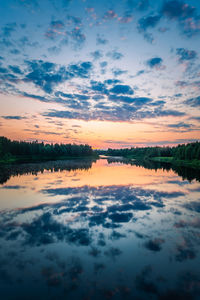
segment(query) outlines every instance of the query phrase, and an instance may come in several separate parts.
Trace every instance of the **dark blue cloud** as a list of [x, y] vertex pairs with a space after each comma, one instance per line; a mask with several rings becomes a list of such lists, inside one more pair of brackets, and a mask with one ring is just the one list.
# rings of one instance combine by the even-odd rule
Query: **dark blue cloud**
[[6, 185], [1, 188], [3, 189], [12, 189], [17, 190], [23, 188], [24, 188], [24, 186], [16, 185]]
[[123, 54], [115, 50], [108, 52], [106, 55], [112, 59], [115, 60], [120, 60], [123, 56]]
[[179, 62], [181, 62], [193, 60], [196, 58], [197, 58], [197, 52], [193, 50], [189, 50], [184, 48], [177, 48], [176, 51], [176, 53], [179, 58]]
[[76, 112], [66, 111], [68, 110], [64, 111], [52, 110], [48, 112], [43, 114], [43, 116], [52, 117], [62, 118], [71, 119], [73, 119], [88, 120], [93, 119], [91, 118], [89, 113], [81, 112], [83, 113]]
[[100, 50], [96, 50], [96, 51], [90, 53], [90, 54], [93, 58], [94, 59], [96, 60], [102, 58], [103, 55], [101, 51]]
[[141, 31], [145, 31], [149, 28], [154, 28], [159, 22], [161, 18], [161, 16], [159, 15], [155, 15], [153, 16], [148, 16], [141, 18], [138, 22], [138, 29]]
[[147, 60], [146, 64], [151, 68], [160, 69], [162, 65], [163, 59], [159, 57], [156, 57], [152, 58], [148, 60]]
[[70, 72], [70, 76], [73, 77], [88, 78], [93, 66], [91, 62], [87, 61], [85, 62], [84, 62], [77, 64], [72, 64], [68, 66], [68, 71]]
[[26, 61], [27, 64], [29, 69], [29, 73], [25, 75], [24, 81], [31, 82], [32, 82], [37, 86], [44, 90], [47, 93], [52, 93], [53, 89], [53, 87], [63, 82], [71, 76], [67, 73], [65, 68], [57, 66], [56, 64], [50, 62], [46, 62], [41, 60], [34, 60], [32, 61]]
[[195, 250], [193, 248], [190, 241], [189, 241], [185, 239], [184, 240], [182, 244], [178, 244], [176, 249], [177, 253], [175, 259], [176, 257], [176, 261], [181, 262], [191, 259], [195, 259], [195, 258], [197, 254]]
[[0, 116], [4, 119], [9, 120], [19, 120], [26, 119], [26, 117], [18, 116]]
[[2, 34], [2, 36], [6, 37], [4, 38], [10, 37], [12, 33], [16, 30], [17, 25], [14, 21], [13, 23], [9, 23], [5, 25], [5, 26], [1, 28]]
[[102, 36], [98, 34], [97, 33], [96, 41], [97, 45], [106, 45], [108, 42], [109, 41]]
[[25, 92], [21, 94], [24, 95], [22, 96], [29, 98], [35, 99], [40, 101], [43, 102], [49, 102], [49, 99], [46, 97], [37, 95], [31, 94]]
[[143, 105], [153, 101], [153, 99], [145, 97], [135, 97], [123, 96], [109, 95], [109, 100], [114, 101], [119, 101], [127, 103], [131, 103], [135, 105], [136, 106], [143, 106]]
[[164, 239], [158, 238], [154, 238], [156, 239], [149, 240], [149, 241], [145, 243], [145, 247], [149, 250], [156, 252], [161, 251], [161, 246], [164, 242]]
[[10, 65], [9, 68], [12, 72], [18, 74], [22, 74], [22, 72], [18, 66], [16, 66], [12, 65], [14, 66]]
[[109, 85], [114, 84], [120, 83], [121, 81], [117, 79], [108, 79], [104, 81], [104, 83]]
[[185, 2], [177, 0], [174, 0], [170, 1], [164, 1], [163, 6], [161, 10], [161, 14], [171, 20], [176, 20], [178, 23], [182, 33], [188, 37], [192, 37], [193, 35], [198, 34], [200, 33], [200, 18], [197, 14], [197, 9], [186, 2]]
[[90, 89], [96, 92], [99, 92], [103, 94], [107, 94], [108, 92], [108, 90], [106, 84], [98, 81], [91, 81], [91, 83], [90, 81], [91, 85]]
[[157, 109], [154, 111], [156, 117], [157, 116], [183, 116], [187, 114], [185, 113], [180, 111], [174, 110], [163, 110]]
[[59, 84], [62, 83], [67, 80], [74, 78], [74, 77], [87, 78], [89, 77], [89, 74], [92, 68], [92, 63], [90, 62], [82, 62], [75, 64], [68, 65], [68, 67], [61, 66], [51, 62], [47, 62], [42, 60], [35, 60], [31, 61], [26, 61], [26, 63], [28, 67], [28, 71], [29, 71], [25, 76], [23, 80], [26, 82], [32, 82], [37, 86], [39, 87], [47, 93], [52, 93], [54, 87]]
[[111, 214], [107, 217], [110, 218], [113, 222], [117, 223], [120, 223], [129, 222], [131, 219], [133, 215], [132, 213], [114, 213], [112, 214]]
[[55, 20], [57, 21], [51, 21], [50, 26], [55, 29], [62, 29], [64, 27], [64, 23], [60, 20]]
[[152, 267], [149, 265], [145, 267], [144, 268], [141, 273], [137, 275], [135, 281], [136, 289], [141, 291], [150, 297], [150, 295], [155, 295], [155, 297], [158, 293], [158, 289], [156, 285], [153, 280], [152, 281], [150, 277], [152, 273]]
[[68, 32], [68, 33], [70, 36], [72, 40], [73, 41], [75, 42], [74, 46], [77, 47], [82, 46], [86, 39], [86, 36], [79, 27], [75, 27], [71, 32]]
[[116, 85], [109, 90], [111, 93], [118, 94], [126, 94], [130, 95], [134, 94], [134, 92], [132, 88], [128, 85], [123, 85], [117, 84], [119, 85]]
[[123, 70], [119, 68], [114, 68], [111, 70], [114, 76], [116, 77], [127, 73], [127, 71], [125, 70]]
[[192, 98], [186, 100], [185, 102], [184, 100], [184, 103], [192, 107], [196, 107], [200, 106], [200, 96]]
[[67, 15], [67, 19], [66, 17], [67, 21], [67, 24], [68, 26], [72, 24], [76, 26], [80, 26], [82, 23], [81, 18], [77, 17], [79, 16]]
[[182, 122], [178, 122], [180, 123], [172, 124], [171, 124], [166, 125], [171, 128], [191, 128], [191, 126], [193, 125]]
[[[71, 101], [64, 103], [69, 107], [76, 109], [75, 111], [67, 110], [50, 110], [42, 115], [49, 117], [67, 118], [71, 119], [92, 120], [112, 120], [113, 122], [118, 121], [128, 121], [136, 119], [153, 118], [157, 117], [176, 116], [183, 116], [186, 114], [180, 111], [174, 110], [167, 110], [163, 108], [163, 104], [159, 102], [154, 104], [153, 99], [145, 97], [133, 97], [121, 95], [108, 94], [108, 100], [113, 104], [108, 106], [109, 103], [99, 103], [95, 105], [95, 111], [88, 102], [75, 102]], [[99, 84], [94, 84], [92, 88], [95, 92], [99, 92], [102, 96], [102, 90], [104, 94], [109, 93], [105, 89], [105, 85]], [[150, 107], [155, 109], [151, 110], [149, 109]], [[79, 111], [81, 107], [82, 111]], [[153, 107], [156, 106], [156, 108]]]
[[149, 5], [149, 0], [139, 0], [141, 1], [137, 1], [137, 9], [140, 9], [138, 10], [144, 11], [144, 10], [148, 9], [150, 4]]
[[7, 73], [8, 71], [6, 68], [2, 67], [0, 67], [0, 73]]
[[177, 0], [174, 0], [170, 1], [165, 1], [162, 8], [161, 12], [167, 17], [171, 19], [179, 19], [179, 18], [183, 19], [188, 18], [194, 16], [195, 10], [196, 10], [195, 7], [191, 6], [187, 4], [182, 1]]
[[100, 67], [103, 68], [104, 68], [109, 64], [105, 61], [104, 61], [100, 63]]
[[103, 17], [104, 20], [111, 20], [117, 17], [117, 15], [114, 10], [111, 9], [111, 10], [106, 11]]

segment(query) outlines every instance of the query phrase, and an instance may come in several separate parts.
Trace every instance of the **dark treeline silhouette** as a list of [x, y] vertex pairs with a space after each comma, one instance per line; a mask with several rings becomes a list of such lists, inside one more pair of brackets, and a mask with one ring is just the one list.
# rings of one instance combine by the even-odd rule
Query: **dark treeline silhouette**
[[163, 162], [159, 162], [150, 160], [146, 160], [132, 161], [128, 159], [120, 159], [112, 157], [113, 158], [108, 158], [107, 160], [109, 164], [116, 163], [116, 162], [129, 165], [135, 165], [140, 167], [144, 167], [145, 169], [156, 170], [161, 169], [165, 171], [170, 171], [172, 170], [177, 174], [184, 180], [192, 181], [194, 179], [200, 182], [200, 171], [199, 169], [195, 169], [188, 167], [183, 166], [179, 166]]
[[200, 160], [200, 142], [196, 142], [192, 143], [184, 144], [173, 147], [152, 147], [136, 148], [114, 149], [110, 149], [110, 148], [106, 151], [99, 151], [99, 154], [103, 154], [111, 156], [119, 156], [128, 157], [139, 158], [146, 159], [144, 158], [163, 157], [172, 157], [178, 160], [192, 160], [196, 159]]
[[45, 170], [53, 173], [54, 172], [70, 171], [81, 170], [87, 170], [91, 168], [94, 161], [95, 162], [95, 158], [84, 158], [86, 159], [64, 160], [60, 160], [44, 162], [36, 163], [17, 164], [11, 165], [3, 165], [5, 164], [0, 165], [0, 185], [8, 181], [12, 175], [13, 176], [25, 175], [28, 174], [37, 175], [44, 172]]
[[7, 137], [0, 137], [0, 158], [3, 159], [9, 158], [9, 156], [30, 156], [28, 157], [34, 156], [55, 158], [64, 156], [65, 157], [82, 157], [89, 156], [93, 155], [93, 152], [92, 147], [86, 144], [84, 146], [83, 144], [79, 145], [73, 144], [48, 144], [40, 143], [36, 141], [32, 142], [16, 141], [10, 141], [12, 140], [5, 138]]

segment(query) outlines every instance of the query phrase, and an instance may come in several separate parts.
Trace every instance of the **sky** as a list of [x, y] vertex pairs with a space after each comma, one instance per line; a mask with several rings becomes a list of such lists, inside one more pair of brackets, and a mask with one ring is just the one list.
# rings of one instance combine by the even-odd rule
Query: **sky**
[[115, 0], [111, 1], [77, 0], [0, 0], [0, 134], [11, 139], [31, 141], [37, 140], [52, 143], [88, 143], [95, 149], [173, 145], [200, 140], [200, 112], [200, 0]]

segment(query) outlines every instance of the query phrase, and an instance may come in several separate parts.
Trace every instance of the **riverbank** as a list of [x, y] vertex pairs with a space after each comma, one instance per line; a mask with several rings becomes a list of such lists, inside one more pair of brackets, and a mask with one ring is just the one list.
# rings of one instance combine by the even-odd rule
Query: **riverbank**
[[172, 157], [154, 157], [149, 160], [151, 160], [157, 162], [169, 163], [176, 166], [181, 166], [188, 167], [196, 169], [200, 169], [200, 160], [195, 159], [193, 160], [179, 160]]
[[96, 159], [99, 157], [95, 155], [89, 156], [50, 156], [40, 156], [36, 155], [28, 156], [21, 155], [23, 156], [7, 156], [3, 158], [0, 158], [0, 164], [7, 164], [24, 163], [43, 162], [49, 161], [64, 160], [85, 159], [92, 159], [92, 158]]

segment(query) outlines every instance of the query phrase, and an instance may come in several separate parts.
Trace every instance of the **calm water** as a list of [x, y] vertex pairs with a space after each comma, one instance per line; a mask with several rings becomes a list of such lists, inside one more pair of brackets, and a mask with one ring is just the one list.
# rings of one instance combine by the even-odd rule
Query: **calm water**
[[104, 158], [96, 161], [75, 161], [55, 162], [15, 166], [11, 168], [2, 168], [0, 174], [0, 293], [2, 299], [137, 299], [200, 299], [200, 184], [195, 178], [191, 181], [184, 179], [172, 170], [152, 169], [116, 162], [109, 163]]

